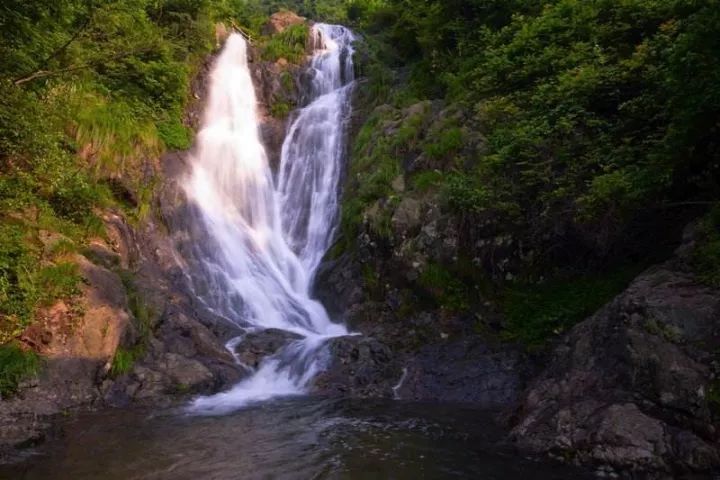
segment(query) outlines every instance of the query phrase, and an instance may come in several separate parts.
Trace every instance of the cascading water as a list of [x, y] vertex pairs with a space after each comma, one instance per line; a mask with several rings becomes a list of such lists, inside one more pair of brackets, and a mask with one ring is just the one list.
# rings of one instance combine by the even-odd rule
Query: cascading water
[[316, 271], [331, 242], [338, 216], [338, 190], [345, 144], [345, 126], [349, 111], [353, 78], [352, 51], [353, 34], [345, 27], [317, 24], [311, 29], [315, 50], [310, 67], [309, 104], [295, 114], [282, 149], [282, 158], [277, 180], [273, 178], [258, 131], [255, 93], [247, 61], [246, 41], [238, 34], [230, 35], [213, 69], [208, 103], [193, 160], [193, 171], [185, 186], [189, 200], [194, 203], [203, 227], [193, 226], [201, 244], [194, 247], [194, 271], [189, 274], [198, 296], [209, 309], [247, 329], [281, 329], [304, 336], [263, 362], [255, 373], [228, 392], [196, 400], [192, 408], [206, 412], [222, 411], [275, 396], [301, 393], [322, 366], [325, 340], [348, 334], [344, 327], [331, 321], [322, 305], [310, 297], [312, 282]]
[[316, 50], [311, 67], [314, 75], [310, 87], [312, 103], [300, 111], [290, 128], [283, 146], [278, 188], [282, 201], [283, 227], [292, 248], [298, 255], [306, 271], [313, 275], [330, 245], [334, 232], [338, 210], [338, 188], [344, 151], [344, 124], [350, 110], [350, 96], [353, 85], [352, 43], [354, 38], [350, 31], [340, 26], [318, 25], [314, 30], [314, 45]]

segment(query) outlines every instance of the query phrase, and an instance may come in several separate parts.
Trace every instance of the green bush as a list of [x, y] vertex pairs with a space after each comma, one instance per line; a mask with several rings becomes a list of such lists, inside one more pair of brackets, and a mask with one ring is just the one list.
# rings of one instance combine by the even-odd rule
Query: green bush
[[4, 398], [17, 392], [20, 383], [25, 379], [38, 373], [40, 366], [40, 358], [35, 352], [23, 350], [15, 344], [11, 343], [10, 344], [0, 345], [0, 398]]
[[262, 59], [269, 61], [276, 61], [282, 57], [289, 62], [298, 64], [302, 62], [306, 55], [306, 47], [309, 30], [307, 25], [301, 24], [291, 26], [279, 33], [274, 35], [265, 41], [262, 46]]
[[166, 148], [173, 150], [178, 150], [182, 151], [187, 150], [192, 146], [192, 136], [190, 130], [183, 125], [181, 121], [176, 119], [161, 122], [157, 124], [158, 133]]
[[270, 108], [270, 112], [273, 117], [284, 119], [289, 115], [292, 110], [292, 106], [286, 102], [274, 102]]
[[[5, 324], [12, 317], [17, 318], [19, 323], [23, 323], [28, 320], [31, 311], [36, 301], [37, 291], [32, 280], [38, 261], [38, 253], [28, 241], [28, 232], [19, 224], [0, 223], [0, 312], [3, 316], [7, 316]], [[15, 325], [6, 325], [3, 330], [11, 329]], [[1, 342], [7, 339], [0, 336]]]
[[720, 287], [720, 207], [714, 207], [699, 225], [697, 234], [698, 238], [694, 250], [691, 254], [691, 264], [700, 279], [707, 284], [716, 287]]
[[429, 170], [420, 172], [412, 177], [412, 183], [415, 189], [422, 192], [427, 191], [433, 188], [440, 187], [443, 185], [445, 178], [445, 174], [437, 170]]
[[464, 143], [462, 129], [455, 127], [440, 132], [437, 138], [433, 138], [431, 142], [425, 145], [425, 153], [432, 158], [437, 159], [444, 159], [458, 152]]
[[110, 376], [115, 377], [129, 373], [132, 369], [136, 361], [139, 357], [138, 351], [131, 349], [127, 349], [120, 347], [116, 351], [111, 363]]
[[[0, 324], [0, 342], [4, 342], [12, 338], [30, 322], [36, 309], [41, 306], [46, 306], [59, 299], [69, 297], [78, 293], [78, 286], [81, 280], [77, 265], [66, 261], [59, 261], [53, 264], [41, 264], [41, 253], [35, 245], [31, 231], [19, 224], [5, 224], [0, 221], [0, 317], [4, 317], [4, 321]], [[67, 251], [69, 242], [65, 241], [54, 245], [50, 255], [56, 256], [61, 248]]]
[[559, 335], [589, 316], [621, 292], [639, 272], [639, 267], [625, 267], [603, 274], [589, 275], [565, 280], [559, 279], [540, 284], [515, 285], [508, 288], [502, 297], [502, 305], [506, 320], [503, 336], [507, 340], [518, 341], [532, 347], [543, 346], [549, 338]]
[[[712, 132], [720, 117], [720, 9], [708, 2], [643, 0], [582, 2], [571, 0], [552, 0], [545, 2], [499, 1], [388, 0], [372, 7], [368, 2], [348, 2], [353, 19], [369, 33], [367, 60], [362, 65], [369, 89], [382, 88], [382, 100], [444, 100], [444, 106], [461, 111], [470, 123], [428, 132], [421, 140], [427, 157], [443, 161], [443, 171], [454, 171], [444, 188], [453, 211], [460, 215], [481, 215], [502, 229], [509, 225], [545, 259], [546, 248], [561, 249], [569, 242], [587, 242], [572, 246], [596, 250], [600, 256], [623, 249], [641, 217], [649, 223], [662, 221], [663, 204], [713, 200], [720, 194], [717, 164], [720, 154]], [[465, 127], [481, 135], [482, 145], [475, 146], [462, 134]], [[417, 140], [401, 129], [387, 143]]]
[[418, 282], [421, 287], [430, 293], [437, 305], [454, 312], [461, 313], [469, 309], [471, 305], [471, 301], [473, 297], [470, 287], [455, 274], [446, 268], [438, 264], [432, 263], [427, 265], [421, 274]]
[[41, 305], [48, 305], [60, 298], [66, 298], [79, 293], [79, 285], [81, 278], [77, 264], [69, 262], [61, 262], [54, 265], [46, 266], [39, 269], [35, 275], [33, 280], [38, 293], [38, 300]]

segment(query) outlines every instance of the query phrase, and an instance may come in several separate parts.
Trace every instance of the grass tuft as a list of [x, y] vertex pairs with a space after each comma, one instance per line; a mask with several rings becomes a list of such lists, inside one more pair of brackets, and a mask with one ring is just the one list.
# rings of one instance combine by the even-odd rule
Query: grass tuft
[[23, 380], [38, 373], [40, 366], [40, 357], [34, 352], [24, 350], [14, 343], [4, 345], [0, 345], [0, 397], [5, 398], [17, 392], [20, 384]]

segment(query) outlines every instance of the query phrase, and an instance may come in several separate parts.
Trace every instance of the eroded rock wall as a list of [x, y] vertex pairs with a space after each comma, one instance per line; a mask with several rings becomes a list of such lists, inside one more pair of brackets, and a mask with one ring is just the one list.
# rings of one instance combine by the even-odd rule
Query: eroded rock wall
[[718, 443], [718, 368], [717, 347], [720, 340], [720, 291], [703, 285], [688, 268], [684, 254], [687, 244], [675, 259], [649, 269], [632, 282], [628, 289], [593, 316], [576, 326], [555, 349], [547, 366], [527, 390], [516, 413], [512, 435], [514, 441], [522, 447], [597, 464], [608, 464], [620, 470], [657, 470], [677, 474], [708, 470], [720, 467], [720, 449]]

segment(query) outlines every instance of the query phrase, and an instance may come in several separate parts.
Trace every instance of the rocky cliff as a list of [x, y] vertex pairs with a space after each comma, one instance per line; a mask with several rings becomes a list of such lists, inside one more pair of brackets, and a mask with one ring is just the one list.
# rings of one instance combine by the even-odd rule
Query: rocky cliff
[[573, 328], [557, 345], [542, 371], [523, 394], [520, 404], [513, 418], [512, 440], [522, 447], [588, 463], [608, 464], [622, 471], [658, 470], [678, 475], [715, 468], [719, 466], [717, 382], [720, 305], [720, 291], [703, 284], [688, 266], [688, 257], [693, 247], [693, 232], [689, 228], [684, 244], [673, 259], [649, 269], [635, 279], [624, 292], [590, 318]]

